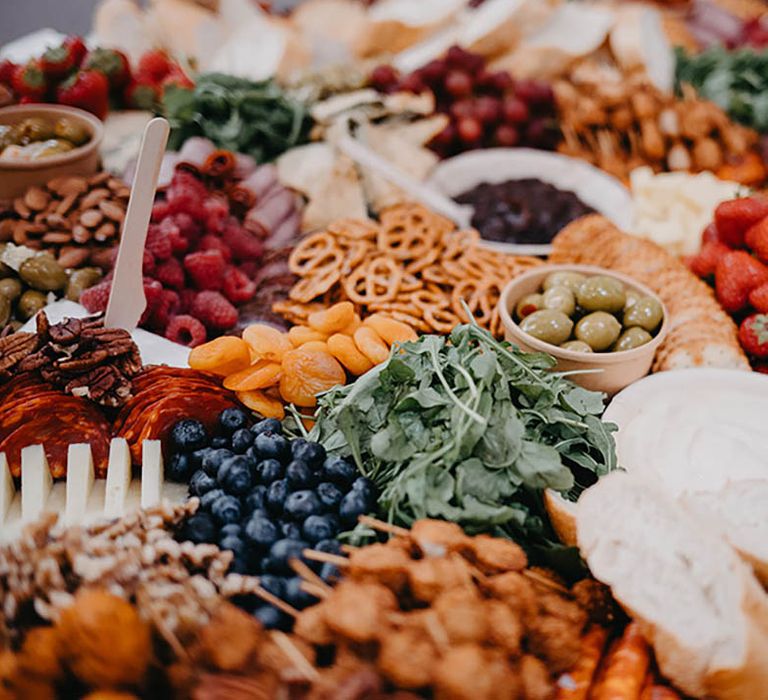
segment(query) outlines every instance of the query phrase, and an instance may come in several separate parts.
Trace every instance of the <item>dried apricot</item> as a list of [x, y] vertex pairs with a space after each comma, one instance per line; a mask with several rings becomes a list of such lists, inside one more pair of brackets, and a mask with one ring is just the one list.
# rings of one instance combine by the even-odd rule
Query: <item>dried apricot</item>
[[316, 395], [345, 382], [346, 376], [344, 369], [334, 357], [326, 352], [310, 349], [303, 346], [285, 354], [283, 361], [283, 372], [280, 382], [280, 393], [284, 400], [303, 407], [313, 407], [317, 404]]
[[417, 335], [414, 329], [406, 324], [380, 314], [373, 314], [365, 319], [363, 324], [372, 328], [384, 341], [390, 345], [396, 342], [400, 342], [413, 341], [417, 340]]
[[223, 383], [225, 388], [236, 391], [247, 391], [269, 387], [278, 383], [282, 372], [282, 367], [280, 363], [272, 362], [268, 360], [260, 360], [250, 367], [235, 373], [226, 377]]
[[314, 340], [315, 341], [310, 341], [303, 344], [300, 347], [307, 350], [311, 350], [321, 352], [329, 353], [326, 341]]
[[329, 334], [334, 333], [339, 331], [353, 322], [355, 313], [353, 303], [345, 301], [333, 305], [327, 309], [311, 313], [308, 318], [308, 323], [310, 327], [323, 333]]
[[374, 364], [379, 364], [387, 360], [389, 356], [389, 348], [379, 335], [370, 327], [363, 325], [354, 332], [354, 342], [359, 351], [369, 359]]
[[317, 341], [326, 341], [327, 335], [303, 325], [297, 325], [289, 329], [288, 336], [293, 346], [298, 347], [308, 342]]
[[281, 401], [268, 395], [264, 392], [260, 390], [236, 392], [237, 398], [248, 408], [252, 410], [266, 418], [275, 418], [279, 420], [283, 419], [285, 415], [284, 407]]
[[351, 337], [357, 329], [361, 324], [361, 319], [359, 314], [355, 313], [352, 321], [338, 332], [347, 335]]
[[351, 373], [355, 375], [360, 375], [372, 368], [373, 364], [364, 354], [359, 351], [352, 337], [341, 333], [331, 335], [327, 342], [327, 346], [330, 353]]
[[210, 372], [222, 376], [227, 376], [248, 367], [251, 362], [248, 344], [240, 338], [232, 336], [222, 336], [192, 349], [189, 356], [188, 363], [192, 369]]
[[259, 359], [266, 359], [276, 362], [280, 362], [284, 353], [294, 348], [287, 334], [265, 324], [255, 324], [248, 327], [243, 331], [242, 336], [243, 340], [250, 346]]

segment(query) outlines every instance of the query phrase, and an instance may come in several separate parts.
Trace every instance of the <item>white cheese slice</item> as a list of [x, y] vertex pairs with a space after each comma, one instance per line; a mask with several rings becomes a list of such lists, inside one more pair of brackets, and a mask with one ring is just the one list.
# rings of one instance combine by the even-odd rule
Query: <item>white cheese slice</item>
[[131, 478], [131, 458], [127, 440], [120, 438], [115, 438], [111, 441], [104, 501], [104, 516], [108, 518], [120, 517], [125, 513], [127, 496]]
[[64, 521], [68, 524], [74, 524], [82, 522], [86, 515], [91, 494], [94, 484], [94, 467], [90, 444], [71, 444], [68, 450], [68, 460], [66, 486], [66, 499]]
[[22, 518], [23, 522], [30, 522], [36, 520], [43, 512], [49, 497], [53, 482], [45, 453], [42, 445], [33, 445], [21, 449], [21, 488], [22, 500], [21, 504]]
[[15, 496], [15, 490], [13, 481], [7, 461], [6, 457], [4, 453], [0, 453], [0, 527], [8, 516], [13, 501]]
[[162, 497], [163, 475], [163, 460], [160, 440], [145, 440], [142, 444], [141, 496], [141, 508], [147, 508], [159, 504]]

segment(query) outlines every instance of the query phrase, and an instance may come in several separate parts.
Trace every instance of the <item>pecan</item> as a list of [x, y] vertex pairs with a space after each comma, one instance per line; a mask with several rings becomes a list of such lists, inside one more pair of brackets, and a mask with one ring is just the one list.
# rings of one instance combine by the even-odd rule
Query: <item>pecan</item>
[[67, 392], [76, 395], [85, 395], [92, 400], [102, 405], [114, 407], [122, 405], [131, 393], [131, 381], [115, 367], [110, 365], [102, 365], [83, 375], [72, 380], [64, 387]]
[[[38, 324], [38, 333], [41, 335], [47, 335], [47, 339], [60, 345], [68, 345], [77, 342], [83, 329], [83, 322], [79, 319], [75, 319], [69, 318], [59, 323], [42, 330]], [[44, 317], [44, 314], [39, 315]]]
[[38, 343], [38, 337], [32, 333], [15, 333], [0, 339], [0, 372], [7, 372], [16, 366], [22, 360], [37, 349]]
[[58, 360], [54, 362], [54, 369], [69, 373], [79, 373], [99, 366], [110, 358], [110, 354], [105, 348], [100, 348], [91, 352], [87, 352], [80, 356], [74, 359]]

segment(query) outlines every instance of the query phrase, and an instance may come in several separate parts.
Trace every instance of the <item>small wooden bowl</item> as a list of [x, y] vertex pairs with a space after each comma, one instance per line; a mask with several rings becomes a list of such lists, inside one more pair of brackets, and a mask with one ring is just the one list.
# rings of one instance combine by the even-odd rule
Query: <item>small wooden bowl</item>
[[[587, 389], [604, 392], [610, 396], [647, 374], [651, 366], [656, 351], [668, 332], [669, 324], [667, 310], [656, 293], [628, 276], [601, 267], [572, 264], [538, 266], [509, 282], [502, 292], [498, 306], [505, 333], [505, 339], [526, 351], [547, 353], [557, 359], [557, 371], [586, 370], [602, 370], [594, 373], [572, 375], [572, 380]], [[577, 272], [588, 275], [605, 275], [621, 281], [626, 288], [657, 299], [662, 305], [664, 315], [661, 327], [651, 341], [635, 349], [619, 352], [583, 353], [565, 349], [542, 341], [522, 331], [513, 318], [514, 309], [519, 300], [526, 295], [538, 292], [545, 278], [551, 273], [560, 271]]]
[[0, 109], [0, 126], [18, 123], [29, 117], [43, 117], [53, 121], [65, 117], [82, 124], [90, 134], [90, 139], [87, 143], [68, 152], [47, 157], [37, 161], [0, 160], [0, 201], [7, 201], [22, 195], [31, 185], [42, 185], [56, 177], [74, 175], [87, 176], [97, 172], [100, 160], [100, 148], [104, 131], [102, 122], [95, 116], [83, 110], [65, 106], [44, 104], [32, 104], [7, 107]]

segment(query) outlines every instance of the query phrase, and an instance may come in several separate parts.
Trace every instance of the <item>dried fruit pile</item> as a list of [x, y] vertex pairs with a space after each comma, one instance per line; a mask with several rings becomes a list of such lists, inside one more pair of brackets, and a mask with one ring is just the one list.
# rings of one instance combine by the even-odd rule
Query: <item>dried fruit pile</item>
[[376, 67], [370, 77], [371, 86], [385, 92], [404, 91], [420, 93], [426, 90], [434, 92], [438, 112], [448, 114], [452, 122], [429, 144], [439, 155], [446, 157], [474, 148], [497, 146], [502, 147], [525, 146], [537, 148], [554, 149], [559, 136], [553, 90], [549, 84], [536, 80], [514, 80], [505, 70], [493, 73], [487, 70], [485, 57], [467, 51], [458, 46], [452, 46], [443, 58], [433, 61], [405, 76], [400, 76], [395, 69], [387, 65]]

